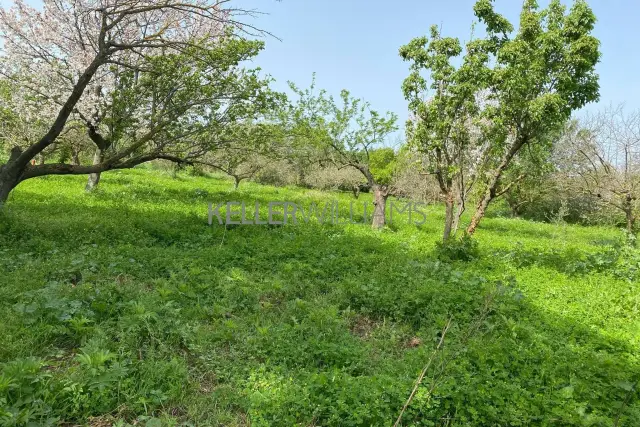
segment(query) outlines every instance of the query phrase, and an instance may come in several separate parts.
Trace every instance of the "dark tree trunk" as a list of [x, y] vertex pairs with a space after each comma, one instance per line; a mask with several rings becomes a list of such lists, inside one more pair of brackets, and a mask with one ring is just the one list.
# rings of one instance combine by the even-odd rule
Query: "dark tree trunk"
[[239, 187], [240, 183], [242, 179], [242, 178], [235, 176], [234, 177], [234, 190], [237, 190]]
[[507, 197], [506, 200], [510, 210], [511, 210], [511, 214], [513, 218], [518, 218], [520, 215], [520, 208], [521, 204], [516, 200], [512, 199], [511, 197]]
[[354, 197], [354, 198], [358, 199], [360, 194], [360, 186], [358, 185], [354, 185], [352, 189], [352, 190]]
[[92, 62], [85, 71], [79, 78], [68, 98], [61, 108], [54, 122], [47, 132], [40, 140], [23, 151], [18, 147], [13, 148], [8, 162], [4, 165], [0, 165], [0, 206], [4, 204], [8, 199], [10, 193], [24, 178], [25, 172], [28, 172], [31, 162], [32, 168], [37, 155], [42, 153], [48, 147], [55, 143], [56, 139], [62, 131], [69, 117], [90, 81], [97, 70], [104, 62], [107, 57], [101, 52]]
[[10, 157], [6, 164], [0, 166], [0, 207], [1, 209], [8, 199], [10, 192], [16, 187], [20, 181], [20, 177], [24, 168], [18, 163], [19, 158], [22, 154], [22, 150], [18, 147], [14, 147], [11, 151]]
[[505, 155], [501, 162], [495, 170], [489, 181], [485, 192], [477, 207], [470, 224], [467, 229], [467, 234], [473, 235], [486, 213], [486, 210], [492, 200], [496, 197], [502, 174], [509, 165], [513, 158], [524, 144], [525, 140], [521, 139], [516, 141], [509, 151]]
[[79, 152], [74, 150], [72, 153], [72, 164], [76, 166], [80, 165]]
[[493, 197], [488, 190], [478, 205], [475, 212], [473, 216], [470, 224], [467, 229], [467, 233], [471, 235], [475, 232], [478, 226], [485, 215], [488, 206]]
[[9, 195], [13, 189], [17, 184], [17, 182], [9, 177], [2, 174], [0, 177], [0, 208], [1, 210], [8, 199]]
[[634, 197], [629, 193], [625, 196], [624, 205], [624, 210], [626, 218], [627, 230], [629, 233], [633, 233], [635, 228], [635, 223], [636, 219], [633, 210], [633, 203]]
[[27, 148], [16, 160], [18, 166], [24, 170], [31, 161], [46, 148], [54, 143], [64, 128], [67, 121], [94, 75], [107, 58], [104, 52], [100, 52], [93, 60], [84, 72], [79, 78], [68, 98], [61, 108], [54, 122], [47, 133], [36, 143]]
[[[101, 178], [101, 172], [97, 172], [89, 175], [87, 184], [85, 188], [86, 192], [90, 192], [96, 189], [99, 183]], [[93, 165], [96, 165], [102, 163], [104, 159], [104, 151], [97, 147], [95, 154], [94, 153]]]
[[381, 229], [386, 223], [386, 202], [388, 197], [388, 193], [386, 187], [375, 184], [372, 187], [374, 198], [374, 209], [372, 223], [372, 228], [377, 229]]
[[445, 195], [445, 223], [443, 235], [443, 242], [447, 242], [451, 235], [453, 229], [454, 217], [454, 199], [453, 194], [449, 193]]

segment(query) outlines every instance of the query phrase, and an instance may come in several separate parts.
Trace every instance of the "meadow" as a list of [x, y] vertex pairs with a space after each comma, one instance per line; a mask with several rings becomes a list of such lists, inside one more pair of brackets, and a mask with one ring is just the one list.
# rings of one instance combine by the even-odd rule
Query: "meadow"
[[393, 426], [423, 368], [433, 360], [400, 423], [407, 426], [640, 426], [640, 404], [638, 400], [640, 325], [640, 253], [620, 229], [540, 223], [502, 217], [498, 208], [483, 223], [473, 240], [438, 248], [444, 212], [440, 206], [428, 206], [426, 224], [417, 226], [401, 219], [379, 232], [365, 225], [313, 223], [281, 226], [208, 226], [207, 203], [223, 201], [321, 203], [339, 199], [348, 211], [351, 194], [264, 186], [249, 181], [234, 192], [232, 182], [215, 176], [171, 175], [141, 168], [106, 173], [97, 192], [84, 194], [85, 177], [49, 177], [30, 180], [17, 187], [0, 216], [0, 425], [295, 426]]

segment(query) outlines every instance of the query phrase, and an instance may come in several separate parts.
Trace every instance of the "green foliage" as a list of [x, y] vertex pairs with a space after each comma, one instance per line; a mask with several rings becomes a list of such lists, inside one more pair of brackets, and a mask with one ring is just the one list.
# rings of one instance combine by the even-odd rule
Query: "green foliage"
[[446, 368], [432, 395], [428, 393], [435, 370], [431, 370], [403, 418], [403, 425], [436, 426], [449, 422], [450, 426], [543, 425], [550, 419], [563, 426], [610, 425], [620, 415], [620, 425], [632, 426], [640, 416], [637, 382], [640, 376], [637, 322], [639, 251], [621, 238], [617, 229], [534, 223], [516, 219], [488, 218], [475, 242], [463, 239], [434, 254], [433, 245], [440, 240], [442, 207], [428, 207], [426, 224], [418, 228], [399, 216], [395, 232], [377, 233], [362, 225], [327, 225], [207, 227], [206, 202], [290, 200], [306, 205], [339, 199], [341, 218], [348, 218], [350, 195], [246, 184], [244, 191], [230, 195], [228, 181], [180, 173], [177, 180], [154, 170], [135, 169], [104, 174], [101, 191], [84, 195], [84, 177], [60, 177], [29, 181], [18, 187], [0, 222], [0, 337], [0, 425], [106, 424], [111, 425], [275, 425], [371, 426], [392, 424], [431, 354], [450, 315], [455, 319], [445, 341]]
[[520, 18], [520, 27], [515, 35], [511, 36], [512, 26], [494, 10], [491, 0], [479, 0], [474, 9], [479, 20], [487, 26], [487, 40], [478, 43], [480, 50], [495, 59], [495, 65], [488, 70], [487, 88], [494, 105], [486, 109], [486, 115], [494, 124], [491, 134], [504, 143], [510, 134], [527, 142], [543, 142], [549, 132], [554, 132], [568, 120], [572, 112], [599, 98], [598, 76], [594, 68], [600, 58], [599, 41], [591, 34], [597, 19], [585, 0], [576, 0], [568, 13], [559, 0], [553, 0], [546, 9], [540, 10], [536, 0], [524, 1]]
[[[362, 100], [352, 97], [349, 91], [343, 89], [340, 94], [340, 101], [337, 101], [324, 90], [315, 93], [315, 74], [311, 87], [303, 90], [290, 82], [290, 88], [298, 97], [297, 101], [288, 108], [284, 118], [290, 133], [323, 151], [321, 161], [329, 162], [339, 167], [351, 167], [360, 171], [371, 184], [387, 185], [391, 180], [392, 172], [390, 154], [393, 150], [383, 149], [379, 147], [386, 137], [397, 129], [397, 115], [389, 112], [383, 117], [379, 112], [370, 109], [370, 105]], [[377, 170], [379, 176], [373, 173], [372, 168]]]
[[470, 261], [479, 256], [478, 242], [469, 235], [465, 233], [462, 237], [449, 239], [445, 242], [436, 242], [436, 252], [439, 259], [446, 261]]
[[432, 27], [430, 37], [418, 37], [400, 49], [401, 58], [411, 62], [411, 74], [405, 79], [402, 88], [412, 114], [406, 128], [409, 141], [425, 158], [428, 171], [435, 175], [441, 191], [448, 200], [454, 200], [453, 192], [466, 195], [468, 183], [478, 182], [477, 189], [482, 196], [468, 232], [473, 233], [490, 202], [520, 179], [515, 173], [526, 173], [534, 183], [542, 168], [539, 163], [529, 161], [521, 154], [523, 147], [537, 146], [532, 151], [548, 151], [550, 138], [570, 119], [571, 113], [600, 98], [598, 78], [595, 68], [600, 59], [599, 40], [592, 35], [596, 18], [585, 0], [577, 0], [568, 12], [560, 0], [552, 0], [546, 9], [541, 9], [536, 0], [524, 0], [517, 32], [507, 19], [495, 11], [493, 0], [478, 0], [473, 8], [476, 18], [486, 28], [483, 35], [468, 42], [464, 51], [457, 39], [442, 36], [437, 26]]
[[369, 168], [374, 177], [376, 183], [383, 185], [389, 185], [393, 180], [395, 172], [397, 156], [395, 152], [392, 148], [379, 148], [381, 149], [372, 150], [369, 154]]
[[[488, 73], [486, 66], [488, 55], [475, 47], [474, 42], [469, 44], [461, 66], [457, 68], [450, 63], [463, 52], [458, 39], [442, 37], [438, 28], [434, 25], [431, 29], [431, 42], [425, 36], [414, 39], [407, 45], [400, 48], [400, 56], [406, 61], [411, 61], [411, 74], [405, 80], [402, 87], [405, 98], [409, 101], [409, 108], [413, 115], [407, 124], [408, 139], [415, 148], [427, 156], [430, 171], [441, 175], [441, 180], [450, 181], [460, 172], [460, 166], [465, 162], [466, 150], [472, 149], [469, 132], [478, 111], [475, 97], [486, 84]], [[429, 81], [422, 76], [423, 71], [429, 74]], [[428, 101], [424, 100], [427, 94], [432, 95]]]

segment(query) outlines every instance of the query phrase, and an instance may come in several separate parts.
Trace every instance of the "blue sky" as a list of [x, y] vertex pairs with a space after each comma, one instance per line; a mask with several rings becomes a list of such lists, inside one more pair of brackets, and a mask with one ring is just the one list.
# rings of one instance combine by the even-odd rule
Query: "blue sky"
[[[402, 125], [407, 117], [406, 104], [399, 87], [408, 73], [408, 65], [398, 57], [398, 48], [417, 36], [425, 35], [432, 24], [442, 25], [443, 34], [468, 40], [473, 19], [472, 8], [475, 0], [298, 0], [237, 0], [237, 4], [267, 13], [252, 21], [254, 25], [271, 32], [282, 40], [267, 38], [267, 47], [254, 62], [276, 79], [275, 89], [287, 91], [286, 81], [290, 80], [303, 87], [309, 86], [313, 72], [317, 72], [317, 85], [336, 95], [344, 88], [350, 90], [353, 95], [369, 101], [375, 110], [396, 112]], [[638, 46], [640, 42], [640, 2], [636, 0], [590, 0], [598, 20], [595, 35], [601, 40], [602, 60], [598, 67], [601, 80], [601, 102], [586, 107], [585, 111], [592, 111], [613, 104], [625, 103], [628, 109], [640, 109], [640, 58]], [[520, 0], [496, 0], [496, 8], [513, 22], [517, 22], [521, 4]], [[29, 0], [34, 6], [42, 3], [38, 0]], [[5, 6], [12, 2], [0, 0], [0, 5]], [[539, 0], [543, 7], [549, 0]]]
[[[267, 47], [254, 62], [278, 80], [275, 87], [281, 91], [287, 88], [286, 81], [291, 80], [303, 87], [310, 85], [312, 72], [317, 72], [317, 85], [337, 95], [342, 87], [350, 90], [353, 95], [368, 100], [376, 110], [396, 112], [399, 116], [401, 124], [405, 122], [407, 106], [400, 89], [403, 80], [408, 73], [408, 64], [403, 62], [398, 55], [398, 48], [417, 36], [426, 35], [431, 24], [440, 24], [445, 35], [457, 37], [464, 41], [470, 38], [474, 0], [319, 0], [241, 0], [240, 4], [256, 8], [269, 14], [254, 21], [256, 25], [277, 35], [282, 41], [267, 39]], [[601, 40], [602, 60], [597, 69], [601, 77], [601, 103], [585, 107], [587, 111], [625, 102], [628, 109], [640, 108], [640, 58], [638, 46], [640, 42], [640, 2], [636, 0], [590, 0], [598, 19], [595, 35]], [[496, 0], [496, 9], [516, 24], [522, 2], [517, 0]], [[549, 1], [539, 0], [543, 7]]]

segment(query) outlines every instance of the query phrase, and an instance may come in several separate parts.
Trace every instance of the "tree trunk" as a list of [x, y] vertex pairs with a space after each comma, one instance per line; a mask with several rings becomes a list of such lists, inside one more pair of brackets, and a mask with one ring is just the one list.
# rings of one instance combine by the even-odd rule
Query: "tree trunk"
[[481, 200], [478, 204], [475, 212], [467, 229], [467, 233], [470, 235], [474, 234], [479, 224], [485, 215], [486, 214], [486, 210], [490, 203], [496, 196], [502, 174], [509, 165], [515, 155], [525, 143], [525, 139], [515, 140], [513, 145], [505, 155], [501, 162], [497, 167], [487, 185], [486, 190]]
[[635, 217], [632, 212], [628, 211], [627, 213], [626, 211], [627, 229], [629, 233], [633, 233], [635, 228]]
[[242, 178], [240, 178], [236, 176], [234, 176], [234, 190], [238, 190], [240, 182], [241, 182]]
[[45, 156], [42, 152], [40, 155], [39, 162], [38, 164], [40, 165], [44, 165], [46, 160]]
[[80, 165], [79, 152], [75, 150], [73, 150], [72, 155], [72, 164], [76, 166]]
[[487, 192], [478, 205], [470, 223], [467, 229], [467, 233], [470, 235], [474, 234], [480, 222], [484, 216], [487, 208], [489, 204], [493, 197], [490, 195], [488, 190]]
[[6, 164], [0, 166], [0, 209], [2, 208], [8, 199], [10, 192], [18, 185], [23, 169], [19, 165], [18, 160], [22, 153], [22, 150], [18, 147], [14, 147], [11, 151], [10, 157]]
[[449, 193], [445, 195], [445, 223], [443, 237], [443, 242], [447, 242], [450, 238], [453, 227], [454, 219], [454, 201], [453, 194]]
[[520, 207], [523, 205], [517, 201], [510, 198], [506, 198], [508, 199], [506, 200], [510, 210], [511, 210], [511, 214], [513, 218], [519, 218], [520, 216]]
[[462, 215], [463, 215], [466, 209], [466, 201], [465, 196], [462, 190], [458, 196], [455, 216], [454, 217], [452, 228], [452, 233], [455, 234], [458, 230]]
[[[97, 172], [89, 175], [87, 184], [85, 188], [86, 192], [90, 192], [96, 189], [101, 179], [101, 172]], [[93, 165], [101, 164], [104, 159], [104, 151], [97, 147], [95, 154], [94, 153]]]
[[627, 226], [627, 230], [630, 234], [634, 232], [636, 218], [635, 218], [633, 210], [633, 199], [632, 194], [628, 193], [625, 198], [624, 203], [624, 209], [626, 218]]
[[358, 185], [354, 185], [352, 189], [353, 194], [355, 199], [358, 199], [360, 194], [360, 186]]
[[79, 78], [67, 100], [61, 108], [54, 122], [48, 131], [40, 140], [23, 151], [18, 147], [14, 147], [11, 151], [10, 157], [7, 163], [0, 166], [0, 208], [7, 201], [10, 193], [24, 177], [25, 171], [28, 171], [30, 162], [34, 166], [36, 156], [42, 153], [46, 148], [55, 143], [56, 139], [62, 131], [68, 119], [87, 86], [90, 82], [97, 69], [105, 62], [106, 56], [101, 51], [93, 60], [82, 75]]
[[385, 226], [386, 221], [385, 217], [386, 209], [386, 203], [388, 196], [387, 189], [376, 184], [372, 186], [374, 197], [374, 208], [372, 224], [372, 229], [380, 229]]
[[0, 208], [1, 210], [8, 199], [10, 193], [16, 185], [16, 182], [3, 174], [0, 177]]

